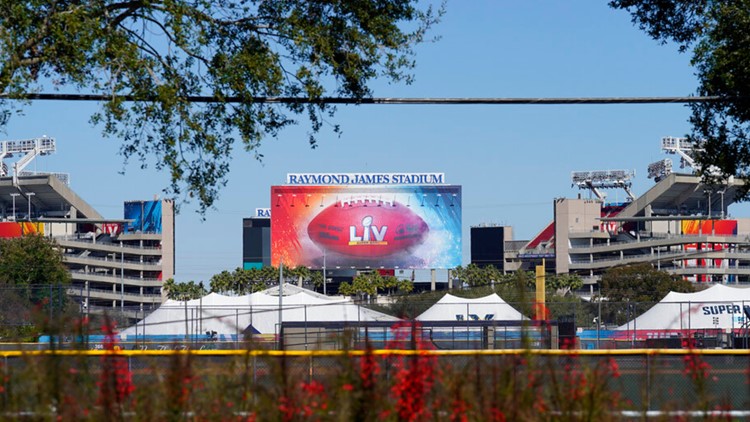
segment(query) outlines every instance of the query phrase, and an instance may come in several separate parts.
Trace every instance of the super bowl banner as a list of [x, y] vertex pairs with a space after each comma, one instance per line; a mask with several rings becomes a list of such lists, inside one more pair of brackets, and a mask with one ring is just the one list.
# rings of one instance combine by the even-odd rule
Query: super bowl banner
[[271, 243], [272, 265], [277, 266], [281, 263], [290, 267], [302, 265], [312, 268], [385, 268], [453, 268], [461, 264], [461, 187], [453, 185], [436, 186], [273, 186], [271, 192]]

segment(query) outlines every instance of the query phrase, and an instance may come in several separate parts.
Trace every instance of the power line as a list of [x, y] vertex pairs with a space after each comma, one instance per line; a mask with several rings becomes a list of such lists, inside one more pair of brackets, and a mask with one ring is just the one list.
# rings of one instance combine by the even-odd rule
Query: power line
[[[448, 98], [431, 98], [427, 97], [409, 98], [400, 97], [388, 98], [384, 97], [372, 98], [326, 97], [319, 98], [293, 97], [266, 97], [262, 96], [252, 97], [228, 96], [222, 97], [220, 101], [218, 96], [186, 96], [185, 101], [193, 103], [214, 103], [218, 102], [235, 103], [251, 102], [261, 104], [320, 104], [385, 105], [571, 105], [622, 104], [664, 104], [675, 103], [679, 104], [713, 102], [723, 100], [718, 96], [657, 97], [557, 97], [547, 98], [543, 97], [529, 98], [468, 97]], [[43, 101], [90, 101], [99, 102], [108, 101], [115, 97], [111, 95], [97, 94], [32, 93], [12, 96], [0, 95], [0, 99], [9, 99]], [[138, 97], [130, 95], [121, 95], [116, 97], [124, 101], [155, 101], [156, 97]]]

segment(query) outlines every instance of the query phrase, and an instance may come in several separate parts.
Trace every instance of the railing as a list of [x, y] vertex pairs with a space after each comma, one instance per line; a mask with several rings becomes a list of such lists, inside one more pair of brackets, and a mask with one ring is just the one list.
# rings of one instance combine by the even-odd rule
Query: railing
[[[659, 242], [667, 240], [678, 240], [682, 243], [691, 243], [702, 237], [717, 237], [726, 238], [727, 242], [715, 242], [718, 243], [741, 244], [746, 245], [750, 244], [750, 238], [745, 235], [725, 235], [719, 234], [713, 235], [705, 234], [683, 234], [679, 235], [673, 234], [645, 237], [638, 239], [619, 240], [613, 241], [607, 244], [598, 243], [593, 245], [578, 243], [572, 243], [570, 249], [587, 249], [593, 252], [614, 248], [625, 245], [643, 244], [644, 249], [650, 247], [649, 243]], [[750, 253], [750, 251], [745, 251], [746, 253]], [[703, 243], [710, 243], [708, 242], [700, 242]]]
[[[88, 292], [98, 293], [112, 295], [117, 295], [118, 297], [123, 294], [120, 290], [105, 289], [89, 288], [88, 291], [84, 288], [70, 288], [66, 291], [70, 296], [81, 297], [85, 297]], [[124, 293], [125, 297], [131, 298], [161, 298], [161, 293], [138, 293], [125, 291]], [[120, 286], [115, 286], [119, 289]]]
[[66, 259], [95, 260], [96, 261], [111, 263], [119, 266], [120, 264], [133, 265], [138, 265], [160, 267], [162, 263], [156, 262], [146, 262], [133, 260], [129, 259], [125, 259], [97, 257], [93, 257], [89, 255], [85, 256], [80, 256], [80, 254], [67, 254], [62, 257]]
[[90, 244], [101, 246], [134, 250], [157, 250], [162, 249], [158, 247], [146, 246], [137, 246], [126, 244], [121, 245], [115, 242], [96, 242], [92, 237], [88, 236], [81, 237], [77, 235], [61, 235], [57, 236], [53, 236], [53, 239], [65, 241], [70, 242], [80, 243], [89, 245]]
[[93, 272], [75, 271], [71, 271], [71, 276], [84, 278], [89, 277], [98, 277], [111, 280], [113, 282], [117, 281], [121, 279], [132, 281], [138, 281], [151, 283], [156, 282], [162, 282], [157, 278], [146, 278], [117, 275], [111, 275], [107, 273]]

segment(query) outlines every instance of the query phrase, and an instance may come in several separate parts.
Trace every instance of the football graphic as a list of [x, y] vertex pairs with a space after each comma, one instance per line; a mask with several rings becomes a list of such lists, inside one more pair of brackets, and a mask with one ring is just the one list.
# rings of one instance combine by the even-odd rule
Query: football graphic
[[317, 245], [325, 250], [351, 256], [362, 257], [382, 257], [407, 252], [424, 241], [429, 230], [427, 223], [408, 207], [394, 201], [393, 202], [363, 198], [337, 202], [325, 208], [310, 221], [307, 230], [310, 239]]

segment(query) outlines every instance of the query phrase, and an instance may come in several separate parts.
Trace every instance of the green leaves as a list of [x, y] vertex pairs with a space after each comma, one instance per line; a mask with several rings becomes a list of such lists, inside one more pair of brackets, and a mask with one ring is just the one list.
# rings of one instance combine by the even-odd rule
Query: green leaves
[[163, 282], [162, 289], [166, 291], [166, 295], [168, 299], [183, 301], [198, 299], [208, 294], [208, 292], [204, 287], [202, 282], [198, 283], [191, 281], [184, 283], [177, 283], [171, 278]]
[[[335, 0], [324, 2], [268, 0], [226, 0], [221, 2], [173, 0], [139, 2], [102, 0], [84, 2], [62, 1], [51, 4], [34, 0], [0, 0], [0, 98], [17, 99], [32, 91], [71, 88], [88, 93], [105, 94], [110, 98], [91, 121], [102, 126], [103, 134], [123, 141], [120, 152], [127, 164], [131, 160], [169, 172], [171, 184], [164, 189], [168, 195], [197, 200], [202, 213], [213, 205], [228, 177], [230, 160], [237, 144], [260, 160], [259, 146], [264, 138], [278, 136], [281, 130], [295, 123], [300, 114], [309, 120], [311, 147], [317, 144], [316, 134], [324, 128], [324, 119], [335, 112], [335, 108], [317, 100], [327, 95], [363, 98], [372, 94], [368, 84], [379, 76], [409, 82], [415, 44], [424, 40], [425, 31], [437, 22], [443, 10], [417, 9], [416, 0]], [[268, 104], [253, 101], [257, 97], [306, 97], [310, 103]], [[193, 104], [191, 96], [214, 95], [214, 103]], [[239, 98], [239, 102], [227, 102], [228, 98]]]
[[693, 292], [694, 288], [691, 283], [680, 278], [654, 268], [649, 264], [636, 264], [625, 266], [615, 267], [608, 270], [602, 275], [602, 281], [601, 294], [610, 302], [658, 302], [671, 291], [684, 292]]
[[342, 282], [339, 287], [339, 294], [347, 296], [361, 296], [374, 297], [379, 292], [392, 294], [397, 293], [408, 293], [412, 291], [414, 287], [412, 281], [408, 280], [399, 279], [393, 276], [383, 276], [376, 272], [361, 273], [354, 277], [351, 284], [347, 282]]
[[31, 234], [16, 238], [0, 239], [0, 283], [21, 286], [70, 284], [70, 275], [62, 260], [62, 253], [55, 248], [53, 243], [43, 236]]
[[62, 313], [70, 302], [66, 298], [66, 289], [70, 282], [70, 275], [62, 260], [62, 254], [50, 240], [40, 235], [28, 234], [18, 238], [0, 238], [0, 336], [14, 335], [31, 336], [37, 329], [38, 323], [49, 328], [53, 321], [37, 320], [37, 316], [42, 317], [53, 314], [62, 321]]
[[[688, 136], [694, 140], [705, 141], [704, 150], [696, 157], [705, 179], [709, 184], [719, 184], [729, 176], [747, 177], [750, 173], [750, 70], [750, 39], [747, 35], [750, 27], [750, 0], [741, 0], [728, 2], [693, 0], [688, 1], [634, 0], [617, 0], [609, 2], [611, 7], [629, 10], [635, 23], [652, 37], [663, 42], [674, 41], [678, 43], [682, 52], [692, 48], [692, 63], [695, 68], [699, 83], [696, 93], [701, 96], [718, 96], [718, 101], [691, 104], [692, 112], [690, 120], [693, 132]], [[740, 193], [741, 199], [747, 199], [750, 187], [746, 183]]]
[[[277, 267], [265, 266], [267, 267], [247, 269], [237, 268], [232, 272], [224, 271], [213, 276], [210, 281], [210, 291], [215, 293], [241, 295], [248, 294], [269, 288], [273, 286], [278, 285], [280, 272]], [[283, 267], [283, 274], [284, 282], [298, 284], [311, 282], [316, 286], [322, 285], [322, 277], [319, 273], [310, 271], [307, 267], [299, 266], [295, 268]]]

